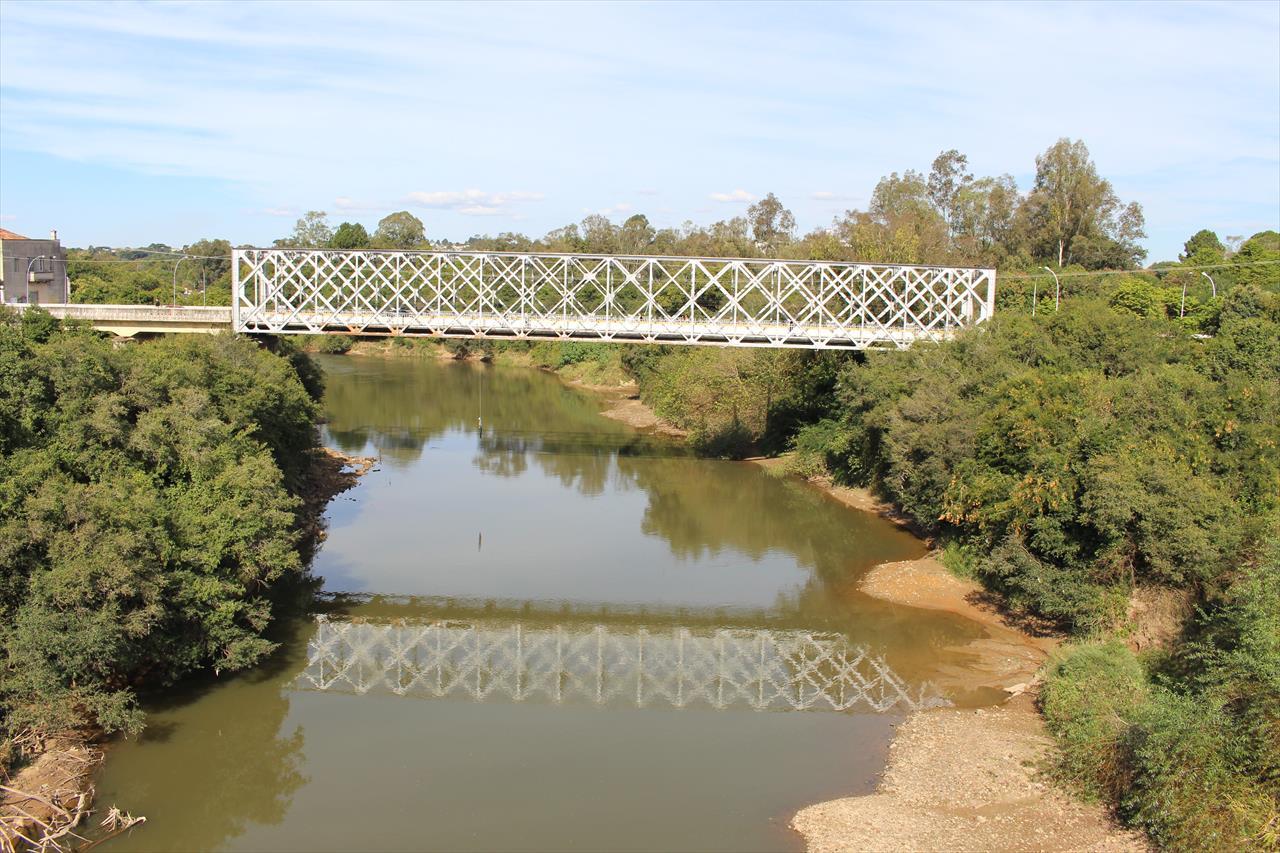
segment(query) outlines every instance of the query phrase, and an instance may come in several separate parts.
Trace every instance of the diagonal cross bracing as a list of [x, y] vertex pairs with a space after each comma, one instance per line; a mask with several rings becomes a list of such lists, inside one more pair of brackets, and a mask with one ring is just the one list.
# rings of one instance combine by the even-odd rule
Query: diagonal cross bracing
[[362, 694], [377, 691], [424, 698], [460, 698], [651, 707], [775, 710], [815, 710], [901, 713], [949, 703], [928, 687], [910, 688], [883, 660], [837, 634], [796, 630], [655, 628], [624, 629], [602, 625], [552, 625], [506, 621], [447, 620], [385, 624], [337, 621], [319, 616], [315, 634], [308, 644], [308, 664], [295, 683], [300, 689]]
[[756, 259], [463, 252], [340, 251], [297, 249], [243, 249], [233, 252], [233, 310], [235, 331], [266, 334], [327, 333], [484, 338], [541, 338], [741, 346], [856, 349], [906, 347], [919, 340], [942, 340], [993, 315], [995, 271], [987, 269]]

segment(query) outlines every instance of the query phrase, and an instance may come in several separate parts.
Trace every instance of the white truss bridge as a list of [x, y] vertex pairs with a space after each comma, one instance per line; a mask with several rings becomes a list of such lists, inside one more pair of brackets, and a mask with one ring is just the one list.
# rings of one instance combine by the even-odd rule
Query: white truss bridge
[[382, 624], [331, 620], [321, 616], [308, 647], [308, 665], [294, 684], [304, 690], [362, 694], [377, 692], [426, 698], [460, 697], [469, 699], [685, 708], [902, 712], [949, 704], [929, 686], [913, 689], [866, 649], [849, 644], [842, 635], [791, 630], [666, 628], [654, 630], [596, 626], [525, 625], [518, 622], [450, 621]]
[[347, 251], [288, 249], [238, 249], [233, 258], [233, 329], [243, 333], [394, 335], [476, 338], [559, 339], [737, 346], [855, 349], [907, 347], [918, 340], [944, 340], [959, 330], [990, 318], [994, 310], [995, 270], [986, 269], [761, 259], [471, 252]]

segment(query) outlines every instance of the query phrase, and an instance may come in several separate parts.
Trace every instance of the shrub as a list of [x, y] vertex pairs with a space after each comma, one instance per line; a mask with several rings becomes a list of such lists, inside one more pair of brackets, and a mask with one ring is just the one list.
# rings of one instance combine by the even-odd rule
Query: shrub
[[92, 334], [63, 331], [30, 339], [20, 324], [0, 323], [0, 535], [0, 728], [34, 727], [50, 731], [83, 724], [134, 731], [141, 721], [133, 689], [140, 684], [167, 684], [198, 669], [233, 670], [251, 666], [274, 647], [262, 635], [273, 614], [267, 589], [303, 569], [296, 545], [297, 488], [315, 441], [315, 405], [293, 365], [303, 354], [273, 355], [244, 338], [189, 336], [118, 348]]
[[1274, 847], [1280, 816], [1280, 805], [1275, 784], [1268, 785], [1247, 770], [1257, 760], [1250, 738], [1241, 736], [1236, 722], [1222, 705], [1202, 696], [1179, 695], [1165, 689], [1155, 689], [1147, 702], [1132, 711], [1133, 722], [1125, 742], [1118, 747], [1115, 760], [1128, 765], [1129, 787], [1118, 793], [1121, 815], [1132, 825], [1143, 828], [1166, 849], [1211, 851], [1259, 848], [1268, 843]]
[[327, 354], [344, 354], [348, 352], [354, 344], [354, 339], [346, 335], [319, 335], [315, 345], [317, 351]]
[[1111, 641], [1067, 648], [1047, 664], [1045, 685], [1041, 695], [1041, 705], [1048, 728], [1057, 737], [1062, 748], [1057, 758], [1056, 770], [1059, 776], [1088, 796], [1116, 799], [1131, 786], [1132, 769], [1125, 760], [1121, 747], [1129, 736], [1130, 721], [1146, 698], [1147, 688], [1144, 672], [1136, 657], [1121, 642]]

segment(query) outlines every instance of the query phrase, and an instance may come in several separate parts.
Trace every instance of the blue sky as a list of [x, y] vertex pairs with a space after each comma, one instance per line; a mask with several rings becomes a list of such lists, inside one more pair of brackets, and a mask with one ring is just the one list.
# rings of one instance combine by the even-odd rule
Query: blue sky
[[29, 3], [5, 0], [0, 3], [0, 226], [36, 237], [56, 227], [69, 245], [183, 244], [208, 235], [261, 244], [290, 232], [298, 213], [313, 208], [372, 227], [385, 212], [408, 208], [425, 221], [430, 236], [455, 238], [514, 229], [536, 235], [596, 211], [617, 219], [642, 211], [657, 225], [713, 221], [741, 213], [751, 199], [773, 191], [794, 211], [802, 230], [826, 223], [847, 208], [865, 206], [878, 177], [910, 168], [925, 171], [939, 150], [958, 147], [978, 174], [1012, 173], [1023, 190], [1030, 184], [1036, 155], [1062, 136], [1083, 139], [1122, 199], [1144, 205], [1152, 260], [1174, 257], [1188, 235], [1207, 226], [1224, 236], [1280, 227], [1280, 3], [1087, 4], [714, 4], [534, 5]]

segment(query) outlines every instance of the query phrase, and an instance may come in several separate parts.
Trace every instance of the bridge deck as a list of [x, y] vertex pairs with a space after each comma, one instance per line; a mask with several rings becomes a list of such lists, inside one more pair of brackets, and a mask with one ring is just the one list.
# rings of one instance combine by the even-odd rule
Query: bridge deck
[[117, 305], [84, 303], [66, 304], [5, 304], [20, 311], [30, 308], [43, 309], [55, 317], [86, 322], [97, 329], [128, 337], [140, 333], [214, 333], [232, 329], [232, 312], [229, 306], [177, 306]]
[[640, 322], [637, 318], [584, 314], [573, 316], [528, 318], [514, 314], [456, 313], [432, 314], [413, 311], [379, 312], [273, 313], [240, 321], [239, 330], [248, 333], [285, 334], [335, 333], [357, 335], [389, 335], [474, 338], [559, 339], [599, 341], [807, 348], [866, 348], [876, 346], [904, 347], [920, 340], [943, 340], [954, 334], [960, 327], [937, 329], [864, 327], [846, 326], [837, 333], [820, 324], [691, 321], [671, 320]]

